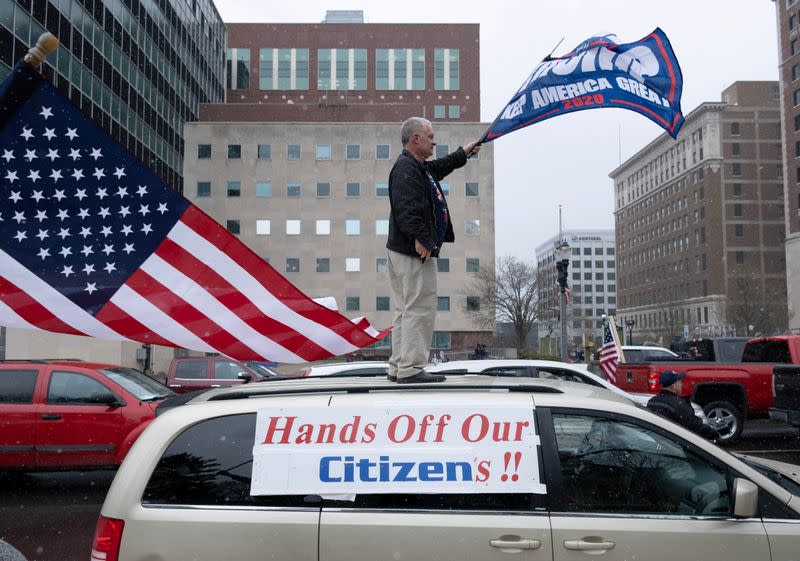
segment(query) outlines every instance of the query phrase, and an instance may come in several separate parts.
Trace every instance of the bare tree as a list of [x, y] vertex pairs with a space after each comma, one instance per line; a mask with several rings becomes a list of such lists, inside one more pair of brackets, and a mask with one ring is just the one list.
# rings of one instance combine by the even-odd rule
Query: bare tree
[[527, 347], [527, 338], [540, 312], [537, 267], [507, 256], [499, 259], [496, 267], [486, 266], [482, 267], [468, 287], [468, 293], [480, 296], [481, 306], [476, 309], [468, 309], [467, 313], [480, 325], [493, 328], [497, 321], [512, 324], [517, 352], [521, 354]]
[[680, 303], [674, 301], [665, 303], [661, 305], [661, 314], [659, 323], [659, 327], [655, 329], [654, 334], [664, 345], [669, 346], [674, 338], [682, 335], [684, 322], [681, 315], [682, 307]]
[[735, 279], [725, 305], [725, 314], [727, 323], [734, 326], [736, 332], [748, 335], [770, 335], [777, 331], [784, 331], [787, 327], [788, 321], [785, 295], [771, 293], [764, 284], [758, 274]]

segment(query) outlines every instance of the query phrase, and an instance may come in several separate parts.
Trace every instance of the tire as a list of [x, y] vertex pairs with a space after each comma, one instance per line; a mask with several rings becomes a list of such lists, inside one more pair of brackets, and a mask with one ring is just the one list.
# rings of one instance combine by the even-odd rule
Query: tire
[[721, 427], [717, 429], [720, 434], [719, 444], [722, 445], [733, 443], [739, 438], [742, 432], [744, 424], [744, 417], [741, 411], [729, 401], [720, 400], [707, 403], [702, 407], [713, 427], [716, 419], [720, 419]]

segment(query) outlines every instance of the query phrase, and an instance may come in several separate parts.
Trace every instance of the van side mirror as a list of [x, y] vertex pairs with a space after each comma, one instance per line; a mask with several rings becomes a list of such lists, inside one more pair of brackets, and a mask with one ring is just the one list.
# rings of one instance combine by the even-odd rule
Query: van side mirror
[[248, 382], [252, 380], [252, 375], [249, 373], [243, 371], [238, 373], [237, 378], [246, 381], [244, 382]]
[[758, 486], [748, 480], [741, 478], [736, 478], [733, 483], [734, 511], [734, 516], [738, 518], [750, 518], [755, 516], [757, 512], [758, 500]]

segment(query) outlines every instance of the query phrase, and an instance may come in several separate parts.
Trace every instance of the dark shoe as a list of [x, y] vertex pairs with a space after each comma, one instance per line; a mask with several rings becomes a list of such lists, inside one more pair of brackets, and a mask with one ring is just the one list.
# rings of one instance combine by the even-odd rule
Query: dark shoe
[[392, 382], [396, 382], [397, 381], [397, 377], [398, 376], [389, 374], [387, 377], [388, 381]]
[[397, 383], [431, 383], [444, 382], [447, 378], [443, 375], [433, 374], [423, 371], [421, 371], [416, 374], [412, 376], [403, 378], [397, 378]]

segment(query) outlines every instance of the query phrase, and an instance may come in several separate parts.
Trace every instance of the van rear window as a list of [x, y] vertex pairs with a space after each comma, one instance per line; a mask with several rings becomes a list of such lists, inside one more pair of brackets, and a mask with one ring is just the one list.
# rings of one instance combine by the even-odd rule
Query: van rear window
[[763, 340], [746, 343], [742, 358], [742, 362], [788, 363], [791, 363], [791, 359], [787, 340]]

